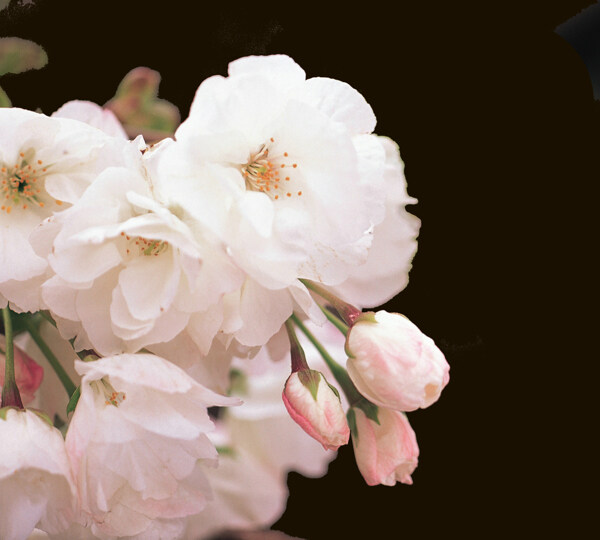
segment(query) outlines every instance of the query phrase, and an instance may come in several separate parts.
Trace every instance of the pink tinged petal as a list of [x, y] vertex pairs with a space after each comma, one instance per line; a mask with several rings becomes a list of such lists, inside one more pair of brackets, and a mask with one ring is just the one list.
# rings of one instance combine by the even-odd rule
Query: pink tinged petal
[[235, 333], [235, 337], [241, 344], [251, 346], [263, 345], [279, 330], [284, 322], [292, 313], [293, 308], [290, 294], [286, 289], [278, 290], [270, 290], [263, 287], [252, 279], [248, 279], [241, 290], [240, 307], [240, 316], [244, 325]]
[[90, 101], [74, 100], [66, 103], [53, 113], [51, 117], [67, 118], [80, 121], [97, 128], [109, 135], [128, 140], [128, 136], [120, 123], [112, 111], [105, 109]]
[[432, 340], [421, 332], [417, 326], [401, 315], [380, 311], [375, 314], [376, 323], [359, 319], [351, 329], [347, 337], [346, 349], [350, 357], [347, 364], [348, 373], [360, 392], [377, 405], [403, 411], [408, 411], [428, 407], [438, 399], [442, 390], [449, 380], [449, 367], [442, 352], [437, 348]]
[[255, 529], [269, 527], [284, 513], [288, 492], [284, 476], [271, 467], [263, 465], [243, 448], [236, 447], [234, 456], [220, 456], [218, 469], [207, 471], [214, 493], [214, 500], [209, 503], [205, 511], [188, 519], [185, 538], [208, 538], [224, 530]]
[[371, 133], [374, 129], [376, 124], [376, 119], [372, 109], [361, 94], [345, 82], [327, 78], [316, 77], [308, 79], [302, 89], [295, 94], [299, 99], [315, 107], [332, 119], [343, 124], [351, 134]]
[[292, 419], [308, 434], [323, 445], [326, 450], [337, 450], [339, 446], [347, 444], [350, 433], [340, 399], [329, 386], [323, 375], [312, 370], [313, 378], [308, 384], [312, 387], [317, 383], [316, 396], [303, 382], [303, 372], [292, 373], [286, 382], [283, 393], [283, 400], [286, 408]]
[[[41, 384], [44, 374], [43, 368], [39, 365], [19, 347], [14, 346], [14, 366], [16, 383], [20, 393], [22, 401], [26, 405], [30, 403], [35, 398], [35, 394]], [[5, 349], [5, 337], [0, 335], [0, 385], [4, 383], [5, 361], [5, 356], [3, 352]]]
[[407, 484], [412, 484], [411, 475], [418, 463], [419, 450], [414, 432], [403, 413], [383, 408], [379, 409], [378, 413], [379, 425], [367, 418], [362, 410], [354, 408], [358, 437], [353, 436], [353, 442], [356, 461], [360, 471], [368, 485], [374, 485], [381, 484], [391, 486], [398, 481]]
[[68, 527], [67, 519], [72, 512], [75, 494], [62, 436], [58, 430], [52, 427], [34, 413], [29, 411], [8, 410], [4, 419], [0, 419], [0, 537], [10, 539], [26, 538], [36, 525], [51, 533], [59, 533]]

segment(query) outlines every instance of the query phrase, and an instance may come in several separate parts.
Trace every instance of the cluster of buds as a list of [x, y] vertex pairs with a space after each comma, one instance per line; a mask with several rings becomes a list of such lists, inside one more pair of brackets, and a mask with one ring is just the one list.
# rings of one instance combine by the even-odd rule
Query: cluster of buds
[[336, 449], [348, 442], [351, 432], [357, 466], [368, 485], [394, 485], [397, 481], [407, 484], [412, 484], [411, 474], [417, 466], [419, 451], [415, 435], [404, 413], [429, 406], [438, 400], [443, 389], [449, 381], [449, 366], [443, 354], [431, 339], [420, 331], [418, 327], [403, 315], [385, 311], [363, 312], [341, 300], [319, 286], [309, 284], [318, 294], [331, 302], [336, 309], [327, 311], [328, 317], [345, 335], [346, 369], [336, 362], [315, 338], [304, 324], [296, 318], [296, 323], [320, 349], [321, 354], [346, 395], [350, 407], [345, 414], [339, 392], [325, 378], [323, 374], [308, 367], [291, 325], [287, 326], [291, 344], [292, 373], [286, 383], [283, 393], [284, 402], [292, 418], [310, 435], [328, 449]]

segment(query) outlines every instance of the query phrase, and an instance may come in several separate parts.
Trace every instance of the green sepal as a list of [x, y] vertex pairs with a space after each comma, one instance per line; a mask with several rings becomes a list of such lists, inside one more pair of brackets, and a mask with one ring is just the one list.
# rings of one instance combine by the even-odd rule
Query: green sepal
[[365, 414], [368, 418], [379, 425], [380, 425], [378, 418], [378, 406], [377, 406], [364, 398], [354, 404], [354, 406], [360, 408]]
[[351, 407], [348, 411], [346, 415], [349, 428], [351, 432], [353, 439], [354, 439], [358, 442], [358, 431], [356, 421], [356, 414], [353, 408]]
[[375, 312], [370, 311], [368, 312], [364, 312], [359, 315], [353, 324], [357, 324], [359, 322], [377, 323], [376, 316]]
[[340, 401], [341, 401], [340, 395], [338, 389], [333, 386], [326, 380], [325, 381], [329, 387]]
[[216, 449], [219, 455], [220, 456], [235, 457], [236, 453], [233, 447], [229, 446], [216, 446]]
[[318, 371], [309, 369], [307, 370], [302, 370], [298, 371], [298, 377], [300, 381], [310, 392], [314, 400], [317, 401], [317, 397], [318, 387], [321, 380], [322, 374]]
[[52, 427], [55, 427], [53, 423], [51, 418], [48, 415], [48, 414], [41, 410], [33, 408], [27, 408], [28, 411], [32, 412], [45, 422]]
[[81, 388], [82, 387], [78, 386], [71, 396], [66, 409], [67, 416], [72, 412], [75, 410], [77, 404], [80, 397], [81, 392]]
[[18, 407], [10, 406], [11, 405], [0, 408], [0, 419], [5, 420], [6, 420], [6, 417], [8, 410], [13, 409], [19, 411], [20, 409]]

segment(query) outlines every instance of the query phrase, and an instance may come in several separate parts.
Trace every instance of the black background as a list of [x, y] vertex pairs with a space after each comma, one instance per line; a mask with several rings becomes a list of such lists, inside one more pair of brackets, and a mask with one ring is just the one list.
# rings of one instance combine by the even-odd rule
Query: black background
[[597, 306], [589, 278], [595, 267], [597, 198], [600, 112], [585, 65], [576, 51], [553, 30], [593, 1], [535, 2], [397, 2], [394, 10], [381, 1], [315, 7], [305, 3], [219, 2], [208, 9], [203, 2], [77, 1], [42, 0], [0, 13], [0, 35], [33, 39], [46, 49], [50, 63], [41, 71], [3, 77], [0, 83], [16, 106], [50, 113], [70, 99], [87, 99], [102, 104], [111, 98], [121, 78], [131, 69], [142, 64], [162, 73], [160, 96], [177, 104], [185, 119], [197, 85], [210, 74], [226, 74], [227, 62], [249, 54], [289, 53], [311, 76], [327, 76], [348, 82], [365, 96], [378, 116], [377, 132], [399, 142], [410, 194], [420, 200], [412, 210], [423, 222], [409, 287], [387, 307], [405, 313], [439, 344], [451, 364], [451, 380], [437, 405], [408, 415], [419, 440], [421, 455], [413, 486], [367, 487], [355, 467], [351, 447], [343, 448], [324, 479], [307, 479], [291, 473], [288, 511], [273, 527], [302, 538], [430, 538], [452, 533], [469, 538], [564, 532], [574, 538], [590, 525], [593, 499], [586, 494], [592, 480], [593, 437], [598, 421], [591, 415], [598, 386], [597, 355], [583, 347], [593, 329], [584, 311]]

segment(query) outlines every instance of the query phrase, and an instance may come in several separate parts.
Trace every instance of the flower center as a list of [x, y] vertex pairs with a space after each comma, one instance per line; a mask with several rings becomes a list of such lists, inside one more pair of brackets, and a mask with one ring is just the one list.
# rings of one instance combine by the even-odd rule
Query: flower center
[[277, 153], [271, 146], [275, 141], [270, 137], [270, 142], [262, 145], [256, 153], [250, 155], [248, 163], [241, 168], [246, 184], [246, 189], [266, 193], [273, 201], [285, 197], [289, 198], [302, 195], [302, 191], [298, 189], [300, 183], [297, 173], [298, 163], [292, 163], [285, 159], [289, 157], [287, 152]]
[[105, 397], [105, 405], [111, 405], [117, 407], [126, 399], [126, 394], [123, 392], [117, 392], [107, 380], [103, 378], [101, 380], [92, 382], [91, 384], [99, 393]]
[[167, 241], [164, 241], [152, 239], [148, 239], [140, 236], [132, 237], [121, 231], [121, 234], [127, 241], [126, 253], [129, 255], [134, 254], [148, 256], [157, 256], [166, 251], [169, 245]]
[[[13, 166], [0, 164], [0, 210], [10, 214], [14, 206], [26, 209], [30, 206], [36, 206], [41, 208], [45, 206], [44, 197], [45, 193], [41, 185], [47, 169], [41, 160], [35, 160], [35, 151], [31, 149], [25, 152], [21, 152], [17, 161]], [[56, 204], [62, 204], [59, 200]]]

